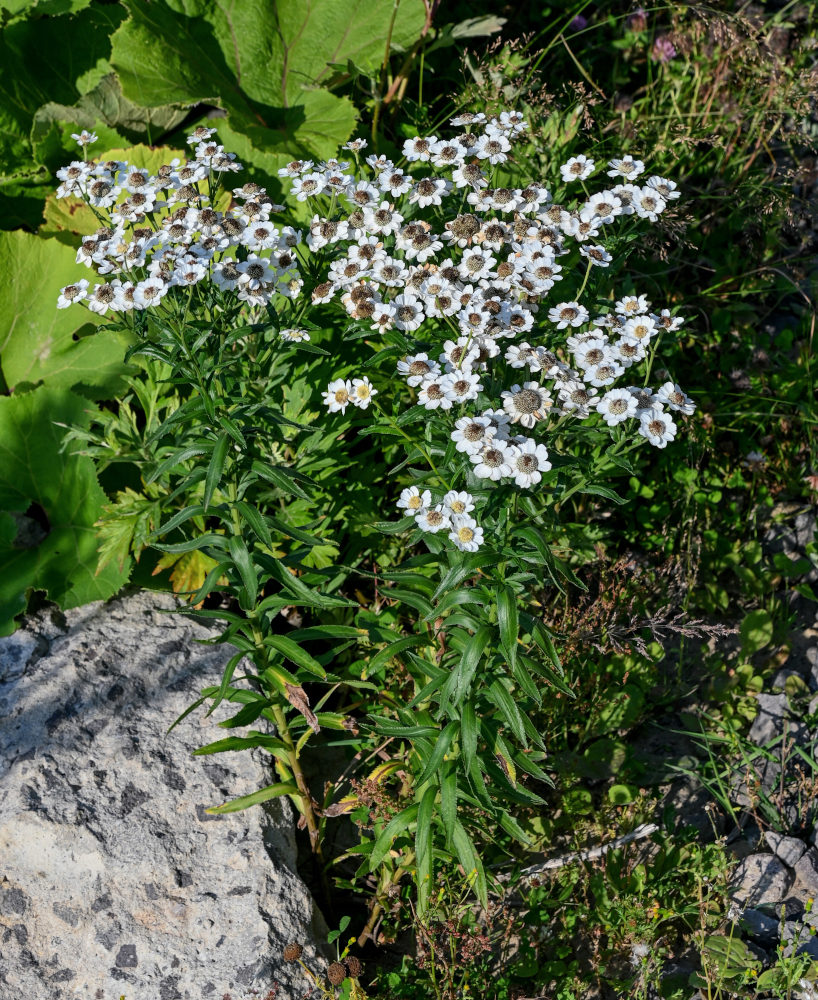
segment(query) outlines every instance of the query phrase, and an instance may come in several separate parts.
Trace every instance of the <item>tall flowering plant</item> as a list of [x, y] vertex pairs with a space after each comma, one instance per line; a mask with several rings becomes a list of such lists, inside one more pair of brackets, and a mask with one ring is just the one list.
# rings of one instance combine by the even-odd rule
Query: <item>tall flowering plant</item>
[[[621, 275], [629, 248], [679, 194], [674, 181], [647, 173], [643, 162], [627, 154], [600, 168], [585, 154], [572, 157], [545, 180], [521, 177], [520, 154], [529, 140], [527, 122], [511, 112], [457, 115], [451, 137], [419, 136], [405, 141], [400, 162], [365, 152], [366, 141], [355, 140], [328, 162], [294, 161], [279, 171], [306, 221], [297, 222], [252, 180], [232, 188], [239, 163], [204, 126], [188, 137], [193, 153], [152, 173], [123, 161], [76, 161], [59, 172], [58, 197], [81, 197], [99, 215], [100, 229], [83, 239], [76, 258], [101, 277], [64, 287], [57, 307], [82, 306], [130, 329], [143, 372], [130, 380], [143, 420], [109, 412], [86, 438], [87, 449], [106, 462], [114, 451], [140, 466], [145, 507], [128, 511], [132, 550], [152, 544], [171, 559], [196, 552], [204, 562], [190, 602], [197, 606], [216, 589], [234, 599], [228, 608], [192, 611], [226, 622], [221, 640], [237, 647], [219, 686], [205, 689], [198, 704], [233, 700], [243, 707], [223, 725], [248, 727], [264, 716], [275, 729], [209, 743], [201, 754], [260, 746], [272, 753], [280, 781], [217, 809], [239, 809], [281, 794], [291, 797], [320, 857], [328, 818], [354, 811], [395, 782], [394, 802], [362, 824], [360, 873], [379, 872], [378, 901], [410, 872], [423, 910], [437, 862], [457, 858], [483, 900], [488, 889], [474, 835], [488, 816], [524, 842], [514, 805], [542, 802], [536, 786], [550, 781], [537, 715], [553, 690], [571, 697], [552, 638], [536, 611], [543, 588], [580, 582], [552, 545], [563, 507], [575, 493], [623, 502], [605, 481], [633, 469], [628, 455], [640, 446], [667, 447], [694, 404], [668, 374], [652, 380], [662, 340], [674, 337], [684, 321], [666, 308], [657, 309]], [[374, 772], [326, 782], [323, 798], [307, 784], [301, 756], [324, 728], [340, 730], [362, 760], [380, 758]], [[386, 627], [360, 613], [362, 580], [398, 610]], [[295, 608], [314, 623], [288, 630], [282, 615]], [[372, 531], [386, 534], [379, 552]]]

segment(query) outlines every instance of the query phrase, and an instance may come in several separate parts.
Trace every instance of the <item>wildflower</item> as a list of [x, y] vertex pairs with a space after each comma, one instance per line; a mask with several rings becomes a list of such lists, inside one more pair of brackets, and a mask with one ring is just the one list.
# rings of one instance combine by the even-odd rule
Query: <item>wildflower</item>
[[289, 342], [298, 343], [311, 340], [308, 331], [298, 328], [279, 329], [279, 336], [283, 339]]
[[606, 172], [609, 177], [616, 177], [620, 176], [625, 178], [632, 179], [643, 173], [645, 166], [644, 162], [640, 160], [636, 160], [629, 154], [620, 159], [613, 159], [608, 165], [610, 169]]
[[406, 514], [413, 517], [420, 511], [428, 508], [431, 503], [431, 494], [429, 490], [425, 490], [421, 493], [416, 485], [403, 490], [397, 503], [397, 508], [405, 510]]
[[689, 415], [693, 413], [696, 407], [694, 402], [685, 394], [679, 386], [669, 380], [657, 390], [656, 395], [659, 401], [668, 405], [670, 409], [678, 411], [684, 414]]
[[589, 317], [588, 309], [576, 302], [562, 302], [549, 309], [548, 318], [551, 322], [556, 324], [556, 329], [563, 329], [569, 326], [574, 327], [578, 327], [586, 323]]
[[665, 448], [668, 442], [673, 440], [677, 431], [677, 427], [669, 415], [656, 408], [643, 412], [640, 418], [639, 433], [648, 439], [650, 443], [659, 448]]
[[466, 371], [456, 371], [447, 374], [441, 381], [444, 390], [453, 403], [460, 403], [477, 398], [478, 394], [482, 389], [482, 385], [477, 374]]
[[79, 134], [71, 133], [71, 138], [75, 140], [82, 148], [95, 143], [98, 141], [98, 137], [96, 133], [85, 131], [87, 130], [82, 130]]
[[[749, 452], [742, 461], [741, 465], [746, 468], [753, 470], [761, 469], [768, 464], [768, 459], [762, 452], [754, 450]], [[808, 480], [811, 477], [804, 477]]]
[[361, 378], [356, 378], [352, 380], [352, 385], [350, 395], [351, 400], [354, 405], [361, 409], [366, 409], [374, 396], [378, 391], [371, 384], [367, 376]]
[[491, 422], [486, 416], [477, 416], [475, 417], [459, 417], [455, 423], [455, 430], [451, 432], [451, 439], [455, 442], [456, 450], [470, 454], [477, 454], [482, 448], [485, 442], [495, 436], [495, 430], [492, 426]]
[[477, 453], [469, 453], [470, 461], [475, 465], [474, 472], [478, 478], [487, 478], [495, 481], [512, 475], [511, 456], [509, 449], [505, 442], [495, 439], [490, 439]]
[[452, 524], [452, 530], [448, 537], [461, 551], [474, 552], [478, 550], [483, 541], [483, 530], [472, 518], [465, 515], [453, 517]]
[[347, 405], [351, 402], [352, 388], [351, 381], [339, 378], [329, 383], [327, 389], [323, 394], [324, 403], [328, 408], [330, 413], [340, 411], [344, 414]]
[[675, 47], [670, 39], [666, 35], [661, 35], [655, 40], [650, 52], [650, 56], [653, 61], [663, 63], [667, 63], [677, 55]]
[[593, 171], [595, 166], [594, 161], [581, 154], [575, 157], [572, 157], [564, 164], [560, 168], [562, 179], [567, 182], [587, 179]]
[[604, 394], [597, 406], [597, 412], [601, 415], [608, 426], [615, 426], [636, 414], [637, 404], [636, 398], [631, 393], [624, 389], [612, 389]]
[[447, 410], [452, 407], [453, 401], [448, 391], [447, 376], [437, 376], [429, 375], [422, 381], [417, 401], [427, 409], [438, 409]]
[[513, 445], [511, 449], [510, 463], [512, 472], [515, 478], [516, 485], [522, 488], [526, 488], [540, 482], [542, 478], [542, 472], [550, 470], [552, 466], [548, 459], [548, 452], [543, 444], [538, 444], [532, 439], [527, 439], [522, 443]]
[[89, 283], [87, 279], [81, 279], [73, 284], [65, 286], [61, 289], [57, 304], [57, 308], [66, 308], [76, 302], [80, 302], [87, 298], [87, 290]]
[[550, 393], [536, 382], [531, 381], [518, 385], [513, 385], [510, 390], [501, 393], [504, 403], [504, 409], [512, 422], [519, 422], [523, 427], [532, 428], [540, 420], [544, 419], [552, 405], [552, 401]]
[[421, 530], [432, 533], [436, 533], [449, 527], [451, 523], [451, 519], [449, 511], [444, 505], [439, 504], [431, 508], [423, 508], [418, 511], [416, 518], [416, 524]]
[[452, 515], [464, 515], [474, 510], [474, 504], [472, 495], [464, 491], [450, 491], [443, 497], [443, 504], [449, 510]]
[[563, 413], [570, 413], [579, 418], [585, 418], [595, 409], [599, 401], [595, 398], [597, 394], [597, 388], [588, 386], [580, 379], [568, 379], [561, 382], [558, 393]]
[[495, 165], [503, 162], [508, 158], [507, 154], [511, 147], [510, 142], [501, 134], [494, 134], [486, 133], [479, 138], [474, 150], [474, 155], [479, 159], [487, 159], [490, 164]]
[[579, 247], [579, 254], [586, 257], [592, 265], [602, 267], [607, 267], [612, 260], [612, 255], [606, 251], [603, 246], [592, 245], [587, 247]]
[[409, 162], [414, 162], [419, 161], [424, 162], [430, 160], [433, 153], [433, 148], [438, 141], [436, 136], [428, 137], [416, 137], [413, 139], [407, 139], [404, 143], [403, 150], [403, 154]]

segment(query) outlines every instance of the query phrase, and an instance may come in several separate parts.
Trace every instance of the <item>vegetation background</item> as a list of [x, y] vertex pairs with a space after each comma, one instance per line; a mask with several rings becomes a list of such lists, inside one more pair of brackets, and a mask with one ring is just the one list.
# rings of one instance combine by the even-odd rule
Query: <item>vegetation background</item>
[[[5, 286], [0, 316], [0, 626], [8, 633], [21, 613], [48, 598], [67, 608], [111, 595], [127, 582], [194, 593], [214, 566], [200, 550], [164, 554], [146, 543], [163, 514], [161, 482], [152, 490], [129, 446], [159, 397], [137, 391], [122, 331], [95, 332], [85, 313], [53, 309], [58, 291], [77, 274], [73, 247], [97, 223], [86, 209], [55, 200], [53, 172], [74, 156], [73, 131], [92, 128], [105, 151], [154, 167], [182, 149], [192, 126], [213, 119], [222, 142], [279, 198], [278, 167], [293, 157], [328, 158], [354, 134], [391, 155], [407, 136], [436, 132], [458, 110], [520, 110], [531, 124], [537, 143], [528, 166], [531, 177], [579, 152], [601, 159], [630, 151], [683, 189], [677, 209], [640, 249], [633, 280], [657, 302], [677, 305], [688, 321], [670, 350], [673, 372], [699, 406], [678, 440], [664, 451], [642, 449], [617, 484], [621, 506], [587, 494], [571, 498], [548, 545], [571, 573], [529, 594], [558, 652], [559, 687], [534, 715], [553, 783], [529, 782], [545, 804], [517, 803], [515, 818], [529, 840], [525, 853], [503, 827], [487, 825], [473, 844], [492, 889], [477, 903], [460, 853], [441, 854], [428, 906], [422, 914], [399, 861], [377, 878], [348, 861], [328, 873], [340, 947], [367, 927], [364, 973], [339, 988], [384, 997], [671, 997], [794, 996], [795, 984], [816, 970], [780, 956], [766, 968], [746, 949], [728, 916], [727, 877], [734, 858], [724, 840], [740, 812], [735, 777], [760, 762], [747, 737], [761, 691], [785, 662], [818, 565], [814, 542], [796, 553], [772, 550], [764, 540], [814, 508], [818, 485], [814, 376], [818, 21], [812, 4], [730, 2], [635, 5], [624, 2], [433, 3], [429, 0], [313, 0], [244, 0], [230, 9], [197, 0], [39, 0], [0, 7], [0, 260]], [[370, 676], [384, 693], [399, 700], [407, 677], [381, 654], [385, 634], [418, 617], [418, 602], [361, 581], [356, 626], [371, 629]], [[798, 774], [804, 805], [794, 820], [758, 786], [747, 808], [762, 828], [805, 835], [815, 822], [815, 763], [809, 760]], [[359, 787], [354, 823], [378, 832], [403, 804], [401, 787], [371, 781]], [[666, 790], [680, 774], [695, 775], [712, 793], [712, 823], [685, 825]], [[659, 826], [650, 838], [531, 877], [519, 869], [613, 840], [648, 823]], [[405, 555], [396, 537], [365, 529], [356, 555], [395, 567]], [[339, 510], [332, 540], [310, 550], [316, 573], [351, 552], [345, 510]], [[101, 413], [112, 416], [114, 461], [77, 432]], [[314, 403], [292, 396], [287, 413], [306, 417]], [[797, 686], [788, 693], [803, 715], [808, 698]]]

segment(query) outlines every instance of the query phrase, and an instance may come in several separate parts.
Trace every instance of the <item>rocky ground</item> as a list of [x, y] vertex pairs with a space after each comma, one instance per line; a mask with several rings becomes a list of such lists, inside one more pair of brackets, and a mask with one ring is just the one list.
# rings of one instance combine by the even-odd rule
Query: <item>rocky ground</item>
[[303, 995], [302, 970], [281, 960], [284, 947], [293, 940], [304, 944], [308, 959], [326, 939], [326, 926], [297, 872], [293, 817], [285, 800], [226, 815], [209, 815], [205, 809], [275, 781], [267, 761], [258, 751], [194, 757], [193, 749], [227, 735], [215, 723], [231, 713], [221, 708], [208, 720], [202, 707], [167, 734], [168, 727], [208, 684], [217, 683], [232, 648], [201, 643], [210, 633], [189, 619], [166, 613], [176, 605], [173, 597], [150, 592], [61, 613], [48, 608], [27, 621], [14, 635], [0, 641], [0, 992], [6, 997], [184, 1000], [279, 985], [278, 1000]]

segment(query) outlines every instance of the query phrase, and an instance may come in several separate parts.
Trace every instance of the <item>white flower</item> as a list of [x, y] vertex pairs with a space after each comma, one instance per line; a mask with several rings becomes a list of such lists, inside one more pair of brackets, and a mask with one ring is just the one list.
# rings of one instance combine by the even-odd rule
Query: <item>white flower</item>
[[624, 366], [613, 360], [608, 360], [598, 365], [589, 367], [583, 373], [584, 382], [599, 388], [612, 384], [618, 377], [624, 373]]
[[602, 267], [608, 267], [613, 258], [611, 254], [601, 245], [591, 245], [589, 246], [582, 246], [578, 249], [580, 254], [588, 259], [592, 265]]
[[480, 189], [488, 186], [488, 180], [478, 164], [474, 163], [461, 163], [452, 173], [452, 180], [458, 188], [465, 187], [470, 187], [473, 189]]
[[473, 281], [489, 273], [492, 267], [496, 262], [496, 258], [479, 247], [471, 247], [465, 250], [460, 265], [460, 272], [464, 280]]
[[645, 342], [640, 341], [633, 337], [626, 335], [622, 335], [613, 345], [614, 355], [625, 367], [629, 367], [633, 364], [642, 360], [646, 354]]
[[275, 281], [277, 272], [272, 268], [270, 259], [260, 257], [256, 254], [250, 253], [246, 260], [237, 264], [236, 268], [240, 273], [239, 284], [249, 290], [255, 291]]
[[627, 389], [632, 395], [636, 402], [636, 416], [641, 418], [643, 414], [654, 409], [661, 409], [661, 404], [656, 396], [650, 388], [644, 387], [628, 386]]
[[171, 287], [159, 278], [150, 278], [140, 282], [136, 286], [133, 296], [134, 307], [138, 309], [145, 309], [152, 305], [156, 305]]
[[239, 282], [243, 275], [243, 272], [239, 270], [237, 262], [230, 258], [223, 258], [220, 262], [216, 264], [213, 270], [212, 277], [213, 282], [223, 291], [232, 290], [238, 286]]
[[85, 193], [91, 205], [100, 208], [109, 208], [115, 203], [121, 192], [121, 188], [113, 184], [111, 180], [101, 178], [91, 182], [87, 185]]
[[449, 510], [452, 515], [460, 516], [470, 513], [474, 508], [474, 504], [472, 495], [464, 491], [459, 492], [455, 491], [450, 491], [444, 496], [443, 501], [444, 506]]
[[381, 194], [376, 186], [367, 181], [363, 180], [356, 184], [352, 184], [347, 187], [344, 193], [345, 198], [353, 205], [364, 209], [378, 204], [380, 199]]
[[422, 494], [416, 486], [412, 486], [403, 490], [397, 503], [397, 508], [405, 510], [406, 514], [414, 517], [418, 512], [427, 508], [431, 503], [431, 494], [429, 490], [424, 490]]
[[394, 206], [385, 200], [376, 205], [369, 205], [364, 210], [365, 226], [370, 232], [383, 235], [394, 234], [400, 227], [404, 220], [403, 216], [394, 211]]
[[297, 343], [310, 340], [310, 335], [306, 330], [299, 328], [288, 328], [279, 330], [279, 336], [283, 339], [289, 342]]
[[431, 508], [424, 507], [418, 511], [415, 524], [422, 530], [427, 532], [436, 533], [444, 529], [448, 529], [451, 524], [451, 516], [449, 511], [443, 504], [439, 504]]
[[289, 162], [285, 167], [281, 168], [277, 171], [278, 175], [282, 177], [296, 177], [304, 173], [311, 171], [314, 165], [313, 161], [303, 161], [295, 160]]
[[415, 295], [408, 291], [394, 299], [393, 304], [395, 309], [394, 324], [398, 330], [407, 331], [413, 331], [419, 328], [425, 318], [421, 304]]
[[344, 414], [347, 405], [351, 402], [352, 389], [352, 385], [349, 380], [339, 378], [329, 383], [326, 391], [322, 394], [325, 405], [328, 407], [330, 413], [340, 411]]
[[514, 385], [508, 390], [501, 393], [504, 409], [512, 422], [518, 422], [526, 428], [532, 428], [540, 420], [544, 419], [552, 405], [551, 393], [536, 382], [531, 381], [518, 385]]
[[674, 181], [654, 175], [647, 179], [645, 186], [652, 188], [665, 200], [673, 200], [680, 197], [680, 193], [677, 189], [678, 185]]
[[451, 188], [451, 182], [440, 178], [427, 177], [419, 180], [415, 185], [408, 199], [410, 204], [416, 204], [420, 207], [426, 207], [430, 205], [441, 205], [442, 198], [446, 196]]
[[361, 378], [352, 379], [351, 400], [356, 407], [366, 410], [373, 396], [378, 392], [371, 384], [367, 376]]
[[668, 331], [673, 332], [681, 328], [685, 321], [682, 317], [673, 317], [668, 309], [663, 309], [659, 315], [651, 314], [651, 318], [655, 321], [657, 325]]
[[589, 317], [588, 310], [583, 306], [577, 302], [562, 302], [549, 309], [548, 318], [550, 321], [556, 324], [557, 329], [563, 329], [570, 326], [575, 328], [581, 326], [586, 323]]
[[643, 161], [635, 159], [629, 154], [620, 159], [613, 159], [608, 165], [610, 169], [606, 172], [609, 177], [616, 177], [621, 176], [629, 179], [633, 179], [643, 172], [645, 168]]
[[612, 355], [612, 350], [606, 338], [591, 336], [583, 341], [574, 348], [573, 353], [575, 363], [579, 368], [586, 369], [599, 365], [611, 359]]
[[186, 142], [190, 145], [195, 145], [208, 139], [216, 133], [218, 129], [204, 126], [200, 126], [195, 129], [193, 133], [187, 137]]
[[455, 443], [457, 451], [468, 454], [476, 454], [481, 451], [485, 443], [495, 437], [495, 430], [490, 419], [484, 416], [465, 416], [458, 418], [455, 422], [455, 430], [451, 432], [451, 438]]
[[74, 303], [82, 302], [87, 296], [87, 289], [90, 282], [86, 279], [82, 279], [70, 285], [64, 286], [61, 290], [57, 303], [57, 308], [61, 309], [66, 308]]
[[474, 155], [479, 159], [486, 159], [493, 165], [501, 163], [507, 160], [507, 153], [510, 149], [511, 145], [504, 135], [495, 133], [486, 133], [479, 138], [474, 149]]
[[633, 203], [637, 215], [642, 218], [647, 218], [652, 222], [656, 221], [657, 217], [665, 208], [667, 203], [658, 193], [654, 188], [645, 186], [641, 189], [638, 194], [634, 196]]
[[378, 179], [378, 184], [382, 191], [395, 197], [402, 195], [410, 190], [413, 182], [411, 177], [405, 174], [400, 168], [391, 167], [384, 170], [380, 175]]
[[95, 133], [82, 130], [79, 134], [71, 133], [71, 138], [73, 139], [83, 148], [98, 141], [98, 137]]
[[624, 325], [623, 332], [624, 336], [639, 341], [640, 343], [647, 344], [656, 332], [656, 324], [652, 317], [645, 315], [640, 315], [629, 318]]
[[596, 388], [587, 386], [581, 379], [569, 379], [560, 383], [559, 396], [563, 412], [572, 414], [581, 419], [587, 417], [596, 407], [598, 403]]
[[478, 478], [486, 478], [496, 481], [504, 477], [508, 477], [512, 475], [510, 446], [503, 441], [493, 438], [484, 443], [479, 452], [474, 453], [468, 452], [470, 461], [475, 465], [474, 472]]
[[408, 356], [403, 360], [397, 363], [397, 371], [406, 378], [408, 385], [414, 387], [418, 385], [430, 376], [435, 377], [440, 374], [441, 369], [437, 362], [430, 360], [425, 352]]
[[443, 168], [454, 165], [458, 165], [462, 162], [466, 155], [466, 150], [464, 146], [456, 140], [446, 140], [442, 139], [433, 145], [431, 161], [436, 167]]
[[645, 295], [631, 296], [625, 296], [615, 303], [615, 310], [617, 314], [623, 314], [627, 316], [644, 314], [648, 312], [650, 306], [650, 302]]
[[368, 141], [360, 137], [345, 143], [342, 148], [355, 152], [358, 152], [364, 149], [368, 146]]
[[672, 409], [683, 413], [689, 415], [694, 412], [696, 407], [694, 402], [687, 396], [679, 386], [671, 381], [667, 381], [657, 390], [656, 395], [659, 401], [666, 404]]
[[648, 439], [650, 443], [659, 448], [665, 448], [668, 442], [673, 440], [677, 431], [677, 427], [669, 415], [657, 408], [653, 408], [642, 414], [640, 418], [639, 433]]
[[455, 127], [465, 126], [469, 127], [484, 124], [486, 121], [486, 115], [482, 112], [464, 112], [450, 119], [450, 124]]
[[538, 444], [532, 439], [526, 439], [523, 443], [512, 445], [511, 450], [510, 463], [517, 487], [526, 488], [540, 482], [542, 478], [542, 472], [550, 470], [552, 466], [548, 459], [548, 452], [543, 444]]
[[417, 137], [413, 139], [408, 139], [404, 142], [403, 149], [403, 154], [409, 162], [420, 161], [429, 161], [433, 153], [433, 148], [438, 141], [436, 136], [430, 136], [428, 137]]
[[560, 169], [562, 179], [567, 182], [587, 179], [593, 171], [595, 166], [594, 161], [581, 154], [575, 157], [571, 157]]
[[454, 371], [444, 376], [440, 383], [448, 397], [455, 403], [462, 403], [468, 400], [476, 399], [482, 388], [479, 375], [466, 371]]
[[608, 426], [613, 426], [622, 422], [631, 417], [635, 416], [637, 405], [635, 397], [626, 389], [612, 389], [605, 393], [597, 406], [597, 412], [601, 415]]
[[451, 409], [453, 402], [448, 393], [448, 386], [445, 380], [446, 376], [429, 375], [422, 381], [417, 401], [427, 409], [435, 409], [439, 408], [445, 410]]
[[483, 530], [474, 519], [466, 515], [453, 517], [452, 524], [452, 530], [448, 537], [461, 551], [476, 552], [483, 542]]
[[315, 172], [294, 178], [291, 189], [298, 201], [305, 202], [307, 198], [321, 194], [326, 186], [326, 178], [321, 174]]
[[94, 312], [103, 315], [107, 312], [109, 308], [115, 308], [116, 290], [112, 284], [106, 283], [95, 285], [90, 296], [87, 296], [87, 304], [89, 309]]

